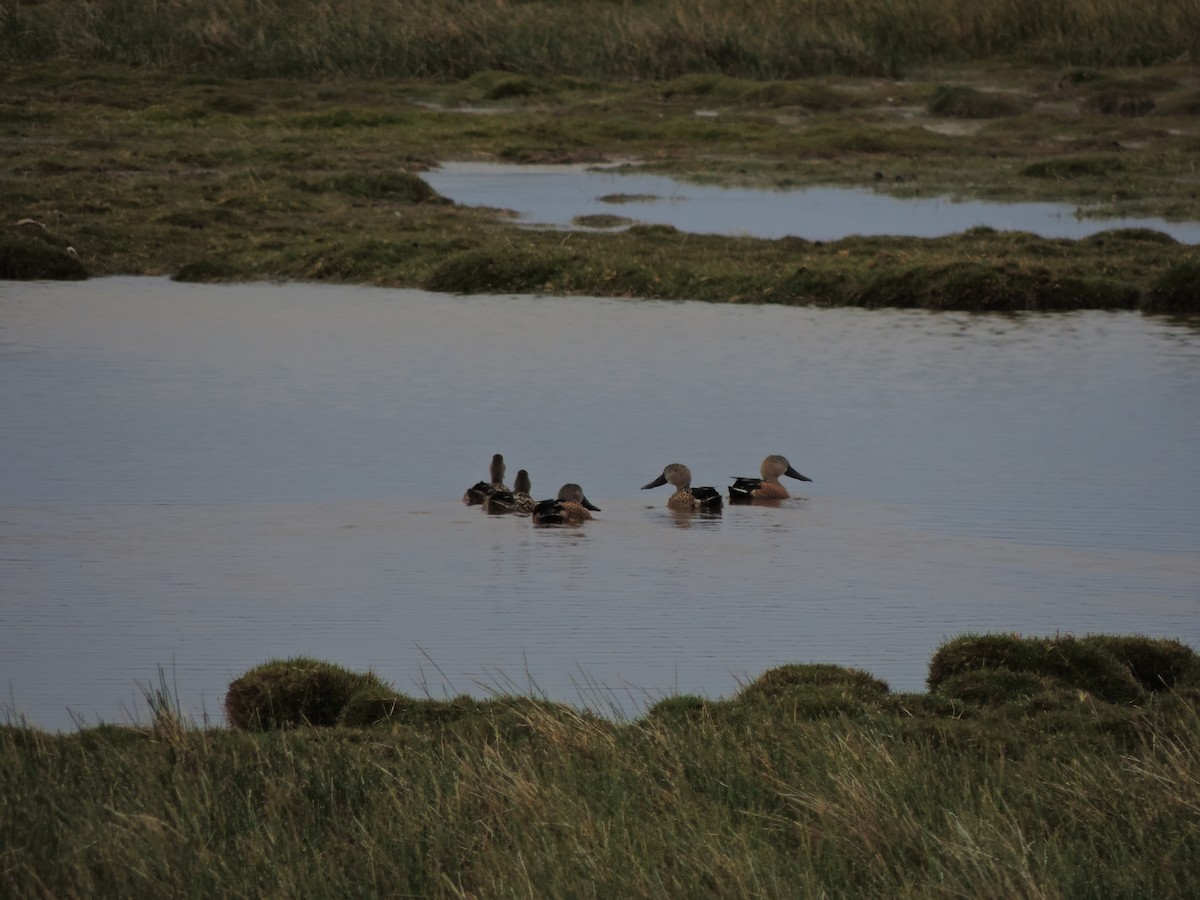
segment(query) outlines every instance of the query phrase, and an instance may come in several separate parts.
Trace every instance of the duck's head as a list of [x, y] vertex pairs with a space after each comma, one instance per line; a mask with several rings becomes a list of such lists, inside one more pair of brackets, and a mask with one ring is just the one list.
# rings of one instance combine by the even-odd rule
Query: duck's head
[[513, 489], [515, 493], [520, 493], [529, 494], [531, 491], [531, 482], [527, 471], [521, 468], [515, 477], [513, 485]]
[[811, 479], [795, 470], [784, 456], [775, 454], [767, 457], [762, 462], [760, 471], [763, 478], [776, 480], [783, 475], [802, 481], [811, 482]]
[[580, 485], [573, 483], [563, 484], [559, 491], [557, 498], [559, 501], [576, 503], [591, 511], [602, 511], [600, 508], [595, 506], [586, 498]]
[[678, 490], [687, 490], [691, 484], [691, 473], [687, 466], [677, 463], [673, 463], [666, 466], [660, 476], [649, 484], [644, 485], [642, 489], [651, 489], [668, 483], [674, 486]]
[[502, 454], [497, 453], [493, 456], [489, 470], [492, 484], [503, 484], [505, 473], [505, 464]]

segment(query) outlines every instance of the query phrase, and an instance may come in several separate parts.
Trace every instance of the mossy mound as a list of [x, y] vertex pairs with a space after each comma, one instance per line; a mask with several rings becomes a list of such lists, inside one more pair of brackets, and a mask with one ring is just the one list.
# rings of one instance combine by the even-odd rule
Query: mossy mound
[[941, 646], [931, 659], [927, 684], [931, 691], [978, 702], [1002, 702], [1005, 696], [1023, 698], [1064, 690], [1082, 692], [1103, 701], [1118, 704], [1143, 703], [1150, 692], [1166, 689], [1180, 680], [1192, 677], [1197, 664], [1195, 652], [1178, 642], [1139, 637], [1092, 636], [1086, 637], [1024, 638], [1014, 635], [964, 635]]
[[200, 259], [183, 264], [172, 277], [174, 281], [193, 283], [207, 283], [234, 280], [238, 277], [238, 270], [227, 262], [213, 259]]
[[1177, 245], [1179, 242], [1169, 234], [1150, 228], [1115, 228], [1095, 233], [1081, 239], [1081, 243], [1103, 246], [1121, 242], [1136, 244], [1140, 243], [1167, 246]]
[[750, 709], [765, 705], [786, 707], [790, 716], [807, 721], [835, 716], [858, 716], [874, 710], [880, 701], [889, 694], [889, 687], [885, 682], [863, 671], [830, 664], [789, 664], [768, 670], [740, 691], [735, 701], [737, 706]]
[[574, 217], [572, 224], [580, 227], [598, 229], [612, 229], [632, 225], [633, 220], [625, 217], [609, 214], [592, 214]]
[[1098, 92], [1086, 105], [1102, 114], [1129, 117], [1144, 116], [1155, 110], [1157, 104], [1153, 95], [1147, 91], [1138, 89], [1126, 90], [1115, 89]]
[[1118, 159], [1109, 157], [1066, 157], [1035, 162], [1025, 166], [1019, 173], [1026, 177], [1059, 180], [1068, 180], [1084, 178], [1104, 178], [1110, 175], [1124, 171], [1124, 163]]
[[963, 86], [939, 86], [935, 91], [927, 106], [928, 112], [939, 116], [959, 118], [993, 118], [1017, 115], [1023, 111], [1022, 105], [1016, 100], [1006, 95], [981, 91]]
[[1036, 698], [1042, 702], [1071, 691], [1069, 685], [1061, 679], [1033, 672], [988, 668], [964, 671], [945, 677], [939, 684], [937, 689], [939, 694], [979, 706], [997, 706], [1012, 703], [1025, 703]]
[[1148, 292], [1142, 304], [1142, 311], [1149, 313], [1191, 314], [1200, 313], [1200, 263], [1188, 261], [1175, 264], [1168, 268], [1156, 281]]
[[715, 702], [699, 695], [683, 694], [663, 698], [648, 709], [646, 715], [646, 721], [672, 723], [692, 721], [701, 721], [708, 717]]
[[424, 179], [414, 173], [401, 171], [349, 173], [316, 180], [295, 179], [292, 185], [297, 189], [312, 193], [335, 192], [355, 198], [417, 204], [428, 203], [450, 205], [451, 201], [437, 193]]
[[1110, 653], [1127, 668], [1134, 679], [1146, 690], [1152, 692], [1168, 691], [1183, 686], [1200, 686], [1200, 655], [1178, 640], [1125, 635], [1090, 635], [1080, 639], [1083, 644], [1100, 648]]
[[789, 664], [770, 669], [746, 686], [738, 695], [738, 699], [744, 701], [773, 701], [814, 689], [829, 689], [864, 697], [878, 697], [888, 694], [890, 689], [887, 683], [864, 671], [830, 664]]
[[535, 293], [543, 291], [571, 264], [570, 260], [554, 257], [542, 257], [515, 251], [504, 256], [483, 251], [467, 251], [449, 257], [431, 273], [423, 286], [426, 290], [451, 293], [505, 292], [520, 293]]
[[855, 304], [873, 308], [887, 307], [974, 311], [1040, 311], [1085, 308], [1135, 308], [1139, 300], [1137, 292], [1114, 284], [1102, 278], [1090, 279], [1057, 276], [1047, 269], [978, 262], [953, 262], [942, 265], [917, 266], [881, 274], [862, 287], [854, 298]]
[[85, 280], [88, 276], [87, 271], [68, 242], [46, 230], [44, 226], [31, 220], [23, 220], [0, 234], [0, 279], [21, 280]]
[[225, 699], [226, 719], [232, 727], [250, 730], [269, 730], [299, 726], [332, 726], [337, 724], [351, 699], [365, 695], [383, 697], [394, 695], [394, 690], [371, 673], [355, 673], [336, 665], [305, 657], [271, 661], [250, 670], [230, 684]]

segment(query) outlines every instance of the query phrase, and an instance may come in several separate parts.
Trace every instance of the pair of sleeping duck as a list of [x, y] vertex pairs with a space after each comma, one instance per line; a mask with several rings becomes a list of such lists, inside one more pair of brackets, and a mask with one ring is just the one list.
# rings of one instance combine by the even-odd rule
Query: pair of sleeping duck
[[590, 520], [592, 511], [601, 511], [584, 496], [581, 486], [574, 483], [563, 484], [555, 498], [536, 502], [531, 495], [531, 482], [527, 470], [519, 470], [510, 489], [504, 484], [505, 466], [502, 454], [494, 454], [489, 471], [490, 481], [478, 483], [467, 490], [463, 499], [469, 505], [481, 504], [486, 512], [493, 514], [512, 514], [530, 516], [534, 524], [543, 525], [574, 524]]
[[[811, 479], [795, 470], [787, 459], [781, 455], [774, 454], [765, 458], [760, 466], [760, 478], [744, 477], [735, 477], [734, 483], [728, 487], [730, 504], [785, 500], [791, 496], [779, 479], [784, 475], [802, 481], [811, 482]], [[649, 489], [669, 483], [676, 488], [675, 493], [668, 499], [667, 506], [672, 509], [684, 511], [714, 511], [722, 509], [723, 501], [721, 493], [713, 487], [691, 485], [691, 473], [687, 466], [676, 462], [667, 466], [657, 479], [642, 488]]]

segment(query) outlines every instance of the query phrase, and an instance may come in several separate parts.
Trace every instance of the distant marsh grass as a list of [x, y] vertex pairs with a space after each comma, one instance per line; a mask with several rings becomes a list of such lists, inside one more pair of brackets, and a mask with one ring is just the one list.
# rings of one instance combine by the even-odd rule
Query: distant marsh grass
[[75, 0], [6, 0], [0, 7], [0, 60], [13, 62], [61, 59], [245, 76], [353, 75], [459, 79], [481, 70], [503, 70], [529, 76], [571, 74], [585, 77], [670, 79], [689, 72], [719, 72], [754, 79], [786, 79], [826, 73], [896, 76], [908, 66], [1004, 56], [1042, 63], [1088, 66], [1138, 66], [1200, 56], [1200, 0], [1151, 0], [1137, 5], [1119, 0], [1068, 0], [1050, 5], [1011, 0], [983, 3], [966, 0], [869, 0], [743, 3], [730, 0], [650, 0], [646, 2], [458, 0], [355, 0], [296, 0], [290, 3], [129, 0], [119, 3], [82, 3]]

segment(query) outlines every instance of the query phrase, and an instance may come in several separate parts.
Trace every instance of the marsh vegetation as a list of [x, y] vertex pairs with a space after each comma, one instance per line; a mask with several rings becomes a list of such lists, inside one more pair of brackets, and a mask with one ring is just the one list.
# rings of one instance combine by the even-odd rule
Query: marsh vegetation
[[1173, 17], [1194, 22], [1193, 4], [1162, 4], [1153, 14], [1114, 2], [1062, 5], [1033, 17], [1023, 4], [732, 4], [710, 0], [640, 3], [363, 3], [344, 8], [315, 0], [287, 14], [268, 4], [10, 3], [0, 21], [2, 78], [0, 176], [10, 212], [0, 268], [7, 278], [47, 265], [35, 235], [11, 230], [17, 218], [34, 218], [92, 274], [166, 273], [196, 280], [308, 279], [426, 287], [451, 291], [526, 291], [796, 303], [1040, 309], [1085, 306], [1194, 310], [1194, 249], [1140, 234], [1074, 242], [983, 232], [947, 240], [844, 240], [836, 244], [686, 237], [661, 229], [546, 235], [516, 229], [502, 214], [439, 203], [419, 181], [421, 170], [442, 160], [465, 159], [534, 162], [626, 161], [683, 177], [762, 186], [847, 185], [911, 196], [1066, 201], [1092, 216], [1131, 215], [1200, 220], [1196, 170], [1200, 81], [1194, 66], [1175, 61], [1194, 51], [1194, 29], [1169, 27]]
[[0, 729], [0, 838], [7, 849], [0, 881], [7, 895], [257, 895], [571, 896], [594, 892], [605, 896], [1191, 896], [1197, 888], [1200, 723], [1195, 653], [1176, 642], [1133, 637], [1039, 638], [975, 635], [945, 644], [930, 661], [929, 694], [897, 694], [866, 672], [829, 665], [788, 665], [765, 672], [728, 700], [668, 696], [635, 720], [617, 721], [531, 697], [416, 699], [396, 692], [373, 676], [302, 658], [271, 662], [235, 679], [226, 702], [233, 729], [198, 728], [181, 718], [166, 687], [147, 688], [155, 720], [144, 727], [100, 727], [54, 736], [12, 723]]

